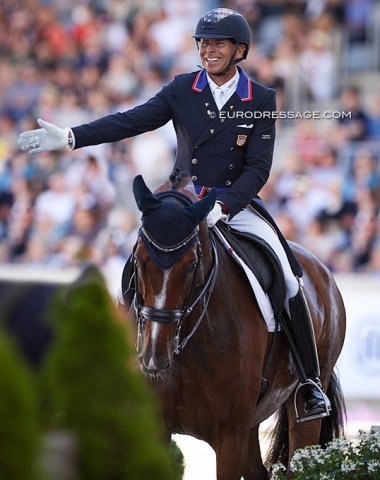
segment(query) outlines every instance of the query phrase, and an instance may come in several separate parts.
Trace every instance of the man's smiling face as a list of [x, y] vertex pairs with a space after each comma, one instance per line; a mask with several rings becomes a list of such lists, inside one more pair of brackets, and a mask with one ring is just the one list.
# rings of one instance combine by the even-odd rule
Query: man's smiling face
[[[199, 52], [202, 63], [208, 74], [212, 76], [224, 70], [228, 67], [229, 63], [233, 56], [237, 45], [228, 39], [219, 39], [201, 38], [199, 45]], [[234, 58], [239, 58], [242, 56], [245, 49], [245, 45], [239, 44]], [[227, 78], [223, 77], [223, 83], [234, 75], [236, 67], [233, 67], [230, 72], [233, 75], [228, 75]]]

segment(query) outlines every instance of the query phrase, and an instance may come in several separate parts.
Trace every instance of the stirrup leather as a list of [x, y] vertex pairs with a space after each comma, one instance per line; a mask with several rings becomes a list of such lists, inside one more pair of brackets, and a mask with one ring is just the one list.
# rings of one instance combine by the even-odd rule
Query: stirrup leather
[[[331, 404], [327, 396], [320, 385], [319, 385], [311, 379], [307, 379], [304, 383], [300, 382], [297, 387], [294, 394], [294, 407], [296, 415], [296, 419], [297, 423], [300, 423], [312, 420], [323, 418], [329, 416], [331, 411]], [[300, 389], [304, 386], [312, 384], [321, 394], [324, 402], [325, 411], [321, 412], [317, 414], [311, 415], [306, 414], [302, 416], [299, 415], [297, 405], [297, 396]]]

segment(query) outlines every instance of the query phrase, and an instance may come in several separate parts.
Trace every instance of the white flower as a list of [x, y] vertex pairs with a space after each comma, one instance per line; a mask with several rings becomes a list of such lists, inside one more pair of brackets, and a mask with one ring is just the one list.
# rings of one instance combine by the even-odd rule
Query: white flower
[[357, 464], [356, 462], [348, 461], [343, 461], [341, 466], [342, 472], [347, 473], [351, 471], [355, 471], [356, 467], [357, 469]]
[[286, 468], [284, 465], [280, 464], [275, 464], [273, 467], [272, 471], [274, 476], [274, 480], [275, 480], [280, 477], [277, 476], [277, 475], [282, 473], [286, 473]]
[[371, 443], [369, 446], [370, 451], [373, 452], [379, 452], [380, 450], [380, 443]]
[[[380, 479], [380, 432], [372, 431], [369, 432], [359, 431], [358, 437], [353, 440], [342, 438], [336, 439], [331, 442], [323, 450], [319, 445], [306, 447], [295, 452], [291, 461], [291, 469], [294, 474], [294, 479], [303, 480], [309, 476], [313, 476], [318, 475], [319, 480], [334, 480], [348, 478], [367, 478], [367, 476]], [[286, 470], [283, 466], [279, 466], [273, 473], [281, 473], [278, 477], [274, 476], [275, 480], [283, 478]], [[340, 466], [340, 473], [337, 472]]]
[[380, 472], [380, 461], [378, 460], [369, 460], [367, 464], [368, 471], [372, 473], [376, 472]]

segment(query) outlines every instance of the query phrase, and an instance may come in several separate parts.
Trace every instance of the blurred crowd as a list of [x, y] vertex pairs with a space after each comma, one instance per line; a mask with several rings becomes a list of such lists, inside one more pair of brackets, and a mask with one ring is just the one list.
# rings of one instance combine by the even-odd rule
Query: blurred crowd
[[160, 0], [2, 0], [0, 4], [0, 262], [66, 267], [91, 262], [119, 273], [135, 241], [139, 216], [133, 198], [131, 185], [135, 175], [141, 173], [152, 190], [169, 177], [175, 156], [175, 136], [171, 124], [153, 132], [112, 144], [85, 148], [74, 152], [62, 151], [31, 156], [18, 150], [17, 139], [19, 132], [39, 127], [36, 122], [39, 117], [61, 127], [74, 126], [113, 112], [126, 110], [149, 99], [177, 74], [198, 70], [198, 53], [192, 35], [200, 14], [219, 6], [234, 8], [244, 15], [253, 29], [250, 58], [241, 66], [258, 82], [277, 89], [278, 111], [351, 112], [351, 117], [279, 119], [273, 173], [261, 195], [287, 238], [309, 247], [335, 272], [380, 272], [380, 169], [380, 161], [379, 2], [375, 0], [268, 0], [204, 1]]

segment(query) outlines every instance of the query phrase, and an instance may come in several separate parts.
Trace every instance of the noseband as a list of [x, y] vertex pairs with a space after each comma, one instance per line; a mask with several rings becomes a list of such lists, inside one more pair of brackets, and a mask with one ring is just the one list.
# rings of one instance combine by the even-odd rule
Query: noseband
[[[145, 228], [141, 226], [139, 234], [142, 236], [158, 250], [165, 253], [175, 252], [187, 245], [196, 236], [197, 259], [189, 294], [185, 301], [182, 309], [158, 309], [143, 305], [142, 297], [138, 287], [136, 261], [134, 264], [135, 285], [136, 289], [134, 302], [134, 306], [138, 322], [138, 334], [137, 349], [140, 342], [142, 329], [147, 319], [156, 322], [170, 324], [177, 324], [175, 339], [175, 351], [176, 355], [182, 351], [199, 326], [206, 312], [212, 292], [214, 288], [218, 267], [218, 256], [214, 238], [210, 236], [213, 254], [213, 264], [201, 291], [197, 297], [190, 303], [194, 295], [196, 277], [201, 262], [202, 252], [198, 234], [199, 226], [182, 241], [174, 245], [166, 247], [161, 246], [156, 242]], [[195, 307], [203, 299], [203, 304], [201, 312], [191, 332], [180, 342], [180, 333], [183, 321], [190, 315]]]

